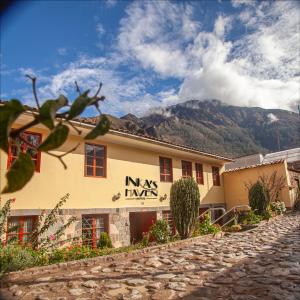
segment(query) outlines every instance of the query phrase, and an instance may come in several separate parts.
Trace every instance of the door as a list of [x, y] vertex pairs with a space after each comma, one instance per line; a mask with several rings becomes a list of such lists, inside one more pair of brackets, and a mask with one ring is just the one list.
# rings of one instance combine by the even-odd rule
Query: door
[[135, 243], [141, 241], [143, 237], [143, 233], [144, 234], [149, 232], [150, 228], [156, 221], [156, 212], [132, 212], [129, 214], [130, 224], [130, 235], [131, 243]]

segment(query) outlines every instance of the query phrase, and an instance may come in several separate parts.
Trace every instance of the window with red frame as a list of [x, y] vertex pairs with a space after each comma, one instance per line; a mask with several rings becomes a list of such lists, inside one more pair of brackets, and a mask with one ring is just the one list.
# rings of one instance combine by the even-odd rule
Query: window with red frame
[[173, 180], [172, 164], [172, 160], [169, 158], [160, 157], [160, 181], [167, 182], [172, 182]]
[[[22, 139], [18, 141], [20, 146], [19, 150], [17, 146], [14, 142], [10, 144], [9, 148], [8, 157], [8, 163], [7, 165], [9, 169], [13, 162], [17, 159], [19, 151], [21, 151], [24, 153], [28, 153], [31, 157], [35, 165], [35, 169], [38, 173], [40, 170], [40, 165], [41, 155], [40, 151], [37, 151], [36, 148], [40, 145], [41, 141], [41, 134], [37, 133], [25, 132], [21, 134]], [[27, 143], [26, 143], [22, 140], [26, 140]]]
[[204, 182], [203, 169], [203, 165], [199, 163], [195, 163], [196, 176], [196, 180], [198, 184], [202, 184], [203, 186]]
[[22, 244], [27, 244], [30, 240], [30, 236], [32, 232], [35, 228], [37, 220], [37, 216], [17, 216], [15, 217], [10, 217], [8, 218], [6, 238], [7, 242], [12, 241], [16, 241]]
[[173, 235], [176, 233], [176, 230], [174, 222], [173, 217], [170, 210], [166, 210], [168, 211], [163, 211], [162, 214], [163, 219], [168, 223], [169, 227], [170, 230]]
[[215, 186], [220, 186], [220, 180], [219, 167], [212, 167], [213, 184]]
[[91, 144], [85, 144], [85, 176], [100, 177], [106, 177], [106, 150], [105, 146], [101, 145]]
[[188, 161], [182, 161], [182, 177], [185, 178], [192, 177], [192, 163]]
[[82, 238], [83, 244], [91, 247], [96, 248], [102, 232], [108, 232], [108, 215], [83, 215], [82, 218]]

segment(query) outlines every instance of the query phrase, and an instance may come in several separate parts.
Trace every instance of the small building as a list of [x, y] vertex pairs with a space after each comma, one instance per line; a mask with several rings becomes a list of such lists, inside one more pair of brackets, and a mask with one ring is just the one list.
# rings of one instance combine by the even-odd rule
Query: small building
[[235, 158], [234, 159], [233, 161], [225, 164], [225, 171], [228, 171], [234, 169], [246, 167], [248, 166], [261, 164], [263, 161], [264, 157], [262, 154], [258, 153], [259, 154], [253, 154], [245, 156], [243, 156]]
[[248, 196], [248, 186], [256, 182], [261, 177], [270, 178], [275, 171], [277, 178], [281, 178], [285, 181], [284, 188], [280, 191], [279, 199], [284, 202], [287, 208], [292, 208], [293, 205], [296, 199], [297, 191], [297, 181], [300, 177], [300, 172], [290, 172], [286, 160], [282, 159], [273, 161], [240, 167], [223, 172], [224, 188], [227, 210], [238, 205], [249, 205]]
[[283, 151], [275, 152], [266, 154], [263, 159], [262, 163], [267, 163], [272, 161], [282, 159], [286, 160], [288, 167], [289, 170], [299, 171], [300, 173], [300, 148], [292, 148], [294, 149], [290, 149]]

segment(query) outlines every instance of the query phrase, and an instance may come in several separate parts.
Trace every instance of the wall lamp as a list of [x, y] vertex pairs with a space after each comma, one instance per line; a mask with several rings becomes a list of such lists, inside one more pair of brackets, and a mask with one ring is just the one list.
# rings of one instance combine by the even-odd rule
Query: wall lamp
[[112, 199], [114, 201], [118, 201], [116, 200], [120, 199], [121, 195], [120, 191], [119, 193], [113, 196]]
[[165, 200], [167, 200], [167, 194], [164, 194], [164, 196], [160, 196], [159, 201], [160, 199], [160, 203], [161, 202]]

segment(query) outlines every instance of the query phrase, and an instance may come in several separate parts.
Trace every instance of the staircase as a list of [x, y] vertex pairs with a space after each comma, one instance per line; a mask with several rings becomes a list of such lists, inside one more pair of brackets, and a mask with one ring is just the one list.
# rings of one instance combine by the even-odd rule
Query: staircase
[[206, 213], [210, 213], [210, 215], [212, 211], [222, 211], [222, 215], [219, 217], [215, 219], [210, 218], [212, 219], [211, 224], [219, 224], [223, 229], [223, 227], [231, 224], [238, 221], [238, 212], [241, 211], [246, 211], [251, 210], [250, 206], [248, 205], [238, 205], [233, 207], [227, 211], [222, 207], [209, 208], [199, 216], [199, 221], [203, 218]]

